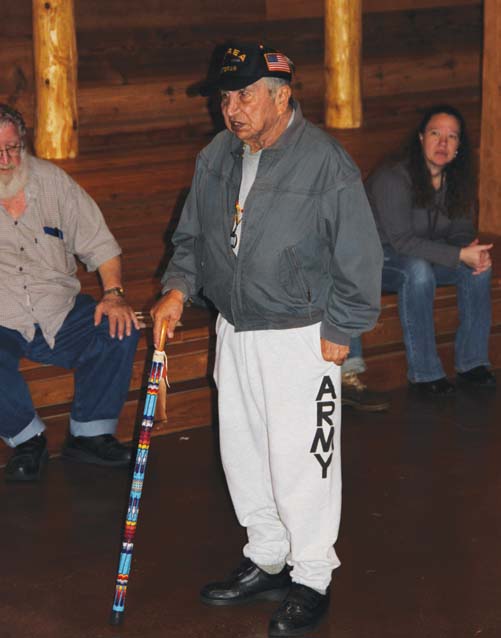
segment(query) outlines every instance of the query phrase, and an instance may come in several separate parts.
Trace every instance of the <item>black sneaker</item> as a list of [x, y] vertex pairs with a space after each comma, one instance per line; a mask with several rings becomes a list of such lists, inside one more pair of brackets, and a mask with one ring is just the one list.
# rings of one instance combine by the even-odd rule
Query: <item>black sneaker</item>
[[113, 436], [109, 434], [88, 437], [80, 436], [74, 436], [69, 433], [62, 451], [62, 457], [69, 460], [102, 466], [115, 467], [122, 467], [129, 466], [132, 456], [132, 449], [122, 444]]
[[254, 600], [282, 600], [291, 584], [289, 573], [290, 569], [287, 565], [277, 574], [269, 574], [261, 569], [249, 559], [245, 558], [240, 565], [229, 577], [226, 581], [206, 584], [200, 592], [200, 597], [203, 602], [210, 605], [220, 606], [241, 604]]
[[279, 608], [273, 615], [269, 624], [269, 636], [275, 637], [290, 636], [301, 636], [316, 629], [323, 619], [328, 609], [329, 603], [329, 593], [322, 594], [306, 586], [293, 582], [289, 592]]
[[460, 383], [481, 387], [492, 388], [496, 388], [496, 377], [484, 366], [479, 366], [465, 372], [457, 374], [457, 378]]
[[41, 433], [14, 448], [13, 454], [7, 464], [5, 471], [5, 480], [9, 482], [26, 481], [36, 481], [40, 479], [43, 470], [47, 463], [49, 457], [47, 449], [47, 444], [45, 435]]
[[343, 406], [350, 407], [358, 411], [371, 412], [377, 412], [389, 410], [390, 402], [389, 398], [386, 394], [369, 390], [365, 384], [361, 381], [356, 373], [347, 373], [342, 374], [342, 381], [341, 402]]

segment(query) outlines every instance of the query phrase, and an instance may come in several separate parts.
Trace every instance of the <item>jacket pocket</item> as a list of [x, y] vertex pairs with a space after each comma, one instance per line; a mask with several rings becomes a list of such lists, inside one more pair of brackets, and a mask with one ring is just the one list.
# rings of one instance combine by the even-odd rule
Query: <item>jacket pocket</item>
[[291, 246], [284, 249], [280, 261], [280, 283], [283, 288], [292, 299], [310, 305], [311, 301], [311, 288], [305, 276], [299, 255], [295, 246]]

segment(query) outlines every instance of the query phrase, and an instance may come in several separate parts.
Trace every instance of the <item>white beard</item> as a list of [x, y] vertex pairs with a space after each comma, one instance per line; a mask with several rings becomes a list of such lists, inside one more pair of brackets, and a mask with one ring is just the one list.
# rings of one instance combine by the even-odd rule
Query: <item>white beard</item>
[[11, 199], [20, 193], [25, 187], [27, 183], [29, 175], [28, 156], [26, 152], [22, 150], [20, 165], [8, 174], [0, 170], [0, 200], [7, 200]]

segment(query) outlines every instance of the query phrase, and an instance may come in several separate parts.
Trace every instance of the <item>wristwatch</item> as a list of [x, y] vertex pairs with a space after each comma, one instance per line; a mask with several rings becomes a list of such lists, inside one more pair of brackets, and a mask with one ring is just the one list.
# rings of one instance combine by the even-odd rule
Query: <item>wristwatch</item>
[[125, 295], [124, 289], [121, 287], [115, 287], [104, 290], [103, 295], [104, 296], [110, 294], [116, 295], [122, 297], [126, 296]]

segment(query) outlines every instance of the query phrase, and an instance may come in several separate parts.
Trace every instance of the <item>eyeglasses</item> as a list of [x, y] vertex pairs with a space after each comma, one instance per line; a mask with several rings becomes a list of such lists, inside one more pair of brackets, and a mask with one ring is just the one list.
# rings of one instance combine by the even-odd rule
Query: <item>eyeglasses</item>
[[19, 157], [24, 146], [22, 144], [7, 146], [0, 150], [0, 158], [10, 158], [10, 159]]

